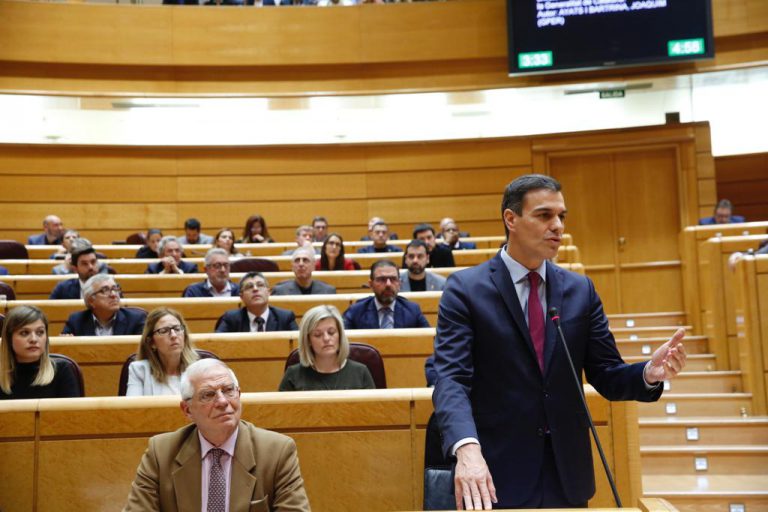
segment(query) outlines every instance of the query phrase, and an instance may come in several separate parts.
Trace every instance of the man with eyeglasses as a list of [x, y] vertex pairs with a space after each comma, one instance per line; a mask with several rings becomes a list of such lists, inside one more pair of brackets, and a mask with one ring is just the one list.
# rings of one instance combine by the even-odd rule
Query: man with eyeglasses
[[244, 275], [240, 282], [240, 295], [244, 308], [231, 310], [224, 313], [217, 322], [215, 332], [247, 332], [290, 331], [299, 330], [293, 311], [269, 305], [270, 290], [267, 279], [259, 272], [249, 272]]
[[121, 289], [112, 276], [105, 274], [96, 274], [87, 280], [83, 288], [84, 300], [87, 310], [73, 313], [67, 319], [61, 335], [84, 336], [139, 335], [142, 333], [147, 315], [145, 311], [135, 308], [120, 308]]
[[259, 428], [241, 419], [242, 407], [238, 382], [234, 372], [224, 363], [215, 359], [201, 359], [190, 365], [181, 377], [181, 411], [192, 423], [176, 431], [152, 437], [138, 467], [124, 512], [150, 510], [168, 512], [184, 511], [233, 512], [256, 510], [283, 512], [309, 511], [310, 507], [300, 470], [295, 442], [287, 436]]
[[373, 244], [361, 247], [356, 251], [359, 253], [380, 253], [401, 252], [403, 251], [399, 247], [387, 244], [390, 238], [388, 225], [384, 221], [380, 220], [373, 225], [370, 231]]
[[398, 295], [400, 288], [400, 280], [397, 266], [389, 260], [378, 260], [371, 266], [369, 285], [374, 292], [374, 296], [363, 299], [350, 306], [344, 314], [345, 329], [377, 329], [430, 327], [428, 322], [422, 313], [419, 305]]
[[190, 262], [182, 261], [182, 246], [176, 237], [172, 236], [165, 236], [160, 241], [158, 248], [158, 252], [160, 256], [160, 261], [149, 264], [145, 272], [149, 274], [178, 274], [197, 273], [198, 269], [197, 265]]
[[272, 289], [272, 295], [306, 295], [329, 294], [336, 294], [336, 288], [324, 282], [312, 279], [312, 274], [315, 268], [315, 251], [310, 247], [300, 247], [293, 252], [292, 257], [292, 268], [295, 278], [294, 280], [280, 282]]
[[224, 249], [218, 248], [213, 248], [208, 251], [205, 257], [204, 264], [204, 268], [208, 278], [202, 282], [193, 284], [185, 288], [182, 297], [234, 297], [238, 296], [240, 291], [238, 285], [230, 280], [230, 264], [228, 254]]
[[441, 228], [441, 244], [446, 246], [451, 250], [460, 250], [477, 249], [476, 244], [472, 242], [468, 242], [460, 240], [460, 236], [468, 236], [468, 234], [462, 234], [459, 229], [455, 221], [451, 218], [447, 218], [442, 219], [440, 224]]

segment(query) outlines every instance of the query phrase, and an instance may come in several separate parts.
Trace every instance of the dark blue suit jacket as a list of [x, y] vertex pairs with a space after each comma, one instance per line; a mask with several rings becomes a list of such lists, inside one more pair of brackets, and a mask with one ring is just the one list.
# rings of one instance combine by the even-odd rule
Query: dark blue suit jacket
[[[437, 377], [433, 399], [446, 454], [459, 439], [474, 437], [478, 439], [495, 484], [500, 508], [512, 508], [531, 498], [539, 478], [544, 454], [546, 429], [550, 430], [552, 447], [564, 491], [572, 504], [584, 503], [594, 494], [595, 488], [588, 424], [561, 345], [552, 322], [546, 323], [544, 376], [539, 368], [525, 318], [509, 273], [499, 254], [481, 265], [452, 274], [440, 301], [435, 351], [434, 368]], [[589, 383], [606, 399], [653, 401], [661, 396], [661, 385], [647, 390], [643, 378], [644, 363], [625, 365], [618, 352], [599, 298], [591, 281], [585, 277], [562, 269], [548, 262], [546, 266], [547, 308], [556, 307], [560, 313], [563, 330], [578, 373], [584, 372]]]
[[[186, 274], [199, 272], [197, 265], [193, 263], [188, 262], [181, 260], [177, 266]], [[151, 274], [159, 274], [163, 269], [162, 263], [159, 261], [148, 265], [148, 266], [144, 273]]]
[[52, 300], [67, 299], [80, 299], [81, 290], [79, 278], [70, 279], [61, 281], [55, 286], [48, 298]]
[[[214, 297], [210, 291], [206, 286], [207, 280], [190, 285], [183, 291], [182, 297]], [[231, 296], [236, 297], [240, 295], [239, 285], [230, 281], [231, 287]]]
[[[699, 225], [713, 225], [717, 224], [714, 216], [710, 217], [702, 218], [699, 221]], [[736, 215], [731, 215], [731, 223], [741, 223], [745, 222], [745, 217]]]
[[[374, 297], [367, 297], [350, 306], [343, 315], [345, 328], [350, 329], [376, 329], [380, 328], [378, 315], [375, 302]], [[400, 296], [396, 297], [396, 305], [394, 309], [394, 328], [407, 328], [430, 327], [428, 322], [422, 313], [419, 305]]]
[[376, 251], [373, 245], [367, 246], [362, 247], [357, 250], [357, 253], [366, 254], [370, 254], [380, 252], [380, 253], [403, 252], [401, 248], [392, 245], [386, 244], [384, 250], [380, 251]]
[[[250, 325], [246, 307], [226, 312], [218, 319], [215, 332], [250, 332]], [[272, 306], [268, 306], [270, 312], [266, 326], [266, 331], [293, 331], [298, 330], [294, 312], [289, 310]]]
[[[147, 314], [145, 311], [134, 308], [120, 308], [116, 314], [117, 316], [113, 328], [113, 335], [138, 335], [142, 334]], [[76, 336], [95, 336], [95, 325], [92, 312], [88, 310], [72, 313], [69, 317], [62, 331], [62, 334], [72, 334]]]
[[49, 244], [47, 241], [45, 232], [37, 235], [30, 235], [28, 238], [27, 245], [58, 245], [62, 243], [62, 238], [56, 239], [53, 244]]

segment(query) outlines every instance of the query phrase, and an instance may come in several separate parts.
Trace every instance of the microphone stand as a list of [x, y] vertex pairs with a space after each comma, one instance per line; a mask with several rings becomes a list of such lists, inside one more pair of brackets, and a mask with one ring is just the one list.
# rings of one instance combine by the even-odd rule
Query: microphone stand
[[577, 373], [574, 366], [573, 361], [566, 343], [565, 337], [561, 327], [560, 319], [557, 308], [553, 307], [547, 311], [550, 317], [555, 326], [565, 352], [578, 392], [580, 398], [589, 423], [590, 428], [598, 450], [604, 469], [616, 503], [618, 508], [623, 508], [615, 483], [606, 458], [584, 395], [582, 382]]

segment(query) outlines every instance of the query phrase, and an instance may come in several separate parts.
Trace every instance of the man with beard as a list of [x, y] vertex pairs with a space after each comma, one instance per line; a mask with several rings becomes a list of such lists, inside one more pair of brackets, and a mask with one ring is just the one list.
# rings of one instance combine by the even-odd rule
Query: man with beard
[[421, 311], [419, 305], [397, 295], [400, 289], [400, 278], [396, 265], [388, 260], [379, 260], [371, 266], [369, 285], [374, 292], [374, 296], [363, 299], [350, 306], [344, 314], [345, 329], [379, 329], [429, 327], [428, 323]]
[[430, 259], [428, 267], [432, 268], [451, 267], [456, 267], [451, 249], [444, 245], [437, 243], [434, 228], [428, 224], [424, 223], [416, 226], [413, 231], [413, 239], [418, 239], [425, 243], [427, 247]]
[[447, 280], [443, 276], [426, 271], [426, 268], [429, 263], [429, 256], [426, 244], [420, 240], [413, 240], [407, 245], [403, 261], [403, 265], [407, 270], [402, 270], [400, 275], [401, 291], [407, 292], [410, 291], [416, 292], [421, 291], [442, 291]]
[[142, 334], [147, 314], [141, 309], [120, 307], [121, 289], [110, 274], [96, 274], [87, 280], [83, 287], [83, 295], [87, 310], [70, 314], [61, 335], [88, 336], [137, 335]]
[[71, 250], [71, 264], [79, 277], [60, 281], [54, 288], [49, 296], [49, 300], [74, 299], [84, 298], [81, 292], [82, 287], [89, 278], [99, 273], [100, 267], [95, 250], [88, 239], [83, 238], [79, 238], [72, 241]]
[[230, 264], [227, 252], [223, 249], [219, 248], [209, 249], [205, 257], [204, 268], [207, 275], [207, 279], [199, 283], [192, 284], [185, 288], [182, 297], [234, 297], [238, 296], [240, 291], [238, 285], [230, 281]]

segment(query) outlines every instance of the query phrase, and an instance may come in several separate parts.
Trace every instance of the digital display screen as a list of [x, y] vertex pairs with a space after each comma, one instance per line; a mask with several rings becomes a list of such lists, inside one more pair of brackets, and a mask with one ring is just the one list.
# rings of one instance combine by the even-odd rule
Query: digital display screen
[[557, 0], [547, 1], [525, 0], [507, 0], [509, 63], [510, 74], [540, 73], [657, 63], [669, 63], [714, 57], [714, 48], [711, 15], [711, 0]]

